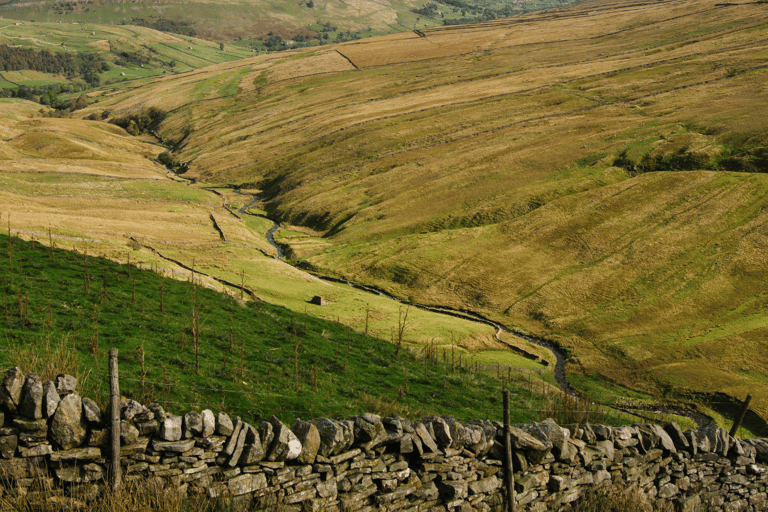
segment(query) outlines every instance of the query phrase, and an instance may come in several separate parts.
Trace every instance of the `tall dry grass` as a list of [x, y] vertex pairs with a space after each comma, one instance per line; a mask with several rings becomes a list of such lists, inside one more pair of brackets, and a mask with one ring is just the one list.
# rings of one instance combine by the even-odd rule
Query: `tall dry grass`
[[227, 500], [212, 500], [203, 495], [190, 496], [183, 490], [173, 487], [164, 487], [160, 482], [151, 479], [134, 481], [125, 484], [120, 492], [115, 493], [105, 487], [103, 483], [70, 488], [66, 490], [51, 488], [51, 479], [42, 479], [26, 492], [21, 493], [6, 480], [3, 485], [3, 493], [0, 499], [0, 510], [5, 511], [32, 512], [48, 511], [67, 512], [71, 511], [86, 512], [191, 512], [225, 511], [233, 509]]
[[567, 509], [572, 512], [672, 512], [676, 509], [672, 503], [660, 504], [650, 499], [635, 486], [612, 485], [598, 489], [592, 489], [575, 502], [569, 505]]
[[78, 353], [75, 346], [77, 341], [73, 335], [67, 334], [48, 334], [35, 343], [27, 345], [16, 345], [9, 343], [5, 350], [7, 354], [6, 367], [18, 366], [27, 374], [38, 374], [42, 381], [54, 380], [57, 375], [65, 374], [77, 377], [79, 394], [94, 399], [101, 408], [106, 407], [108, 398], [105, 392], [104, 383], [98, 381], [91, 370], [80, 364]]

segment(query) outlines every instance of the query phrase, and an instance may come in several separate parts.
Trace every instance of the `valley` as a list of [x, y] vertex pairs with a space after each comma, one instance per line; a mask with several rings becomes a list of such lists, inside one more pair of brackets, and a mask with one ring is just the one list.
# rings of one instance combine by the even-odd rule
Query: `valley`
[[[314, 313], [361, 329], [367, 319], [374, 334], [391, 339], [401, 305], [351, 288], [319, 280], [313, 274], [327, 275], [376, 288], [407, 302], [471, 311], [516, 331], [551, 341], [565, 353], [569, 386], [584, 394], [606, 400], [633, 393], [646, 399], [691, 401], [708, 410], [727, 408], [751, 392], [754, 412], [767, 418], [765, 341], [766, 206], [766, 65], [768, 12], [762, 3], [720, 4], [713, 1], [614, 2], [600, 0], [493, 21], [385, 35], [368, 39], [233, 60], [122, 87], [95, 89], [71, 120], [41, 117], [39, 104], [4, 101], [0, 171], [3, 218], [14, 231], [43, 240], [50, 229], [60, 246], [82, 249], [87, 238], [95, 251], [119, 262], [129, 255], [145, 264], [171, 268], [157, 253], [217, 278], [247, 286], [258, 298], [302, 313], [314, 294], [332, 302]], [[502, 349], [492, 328], [411, 308], [410, 347], [459, 345], [480, 363], [543, 369], [542, 380], [554, 389], [553, 357], [523, 341], [515, 342], [551, 362], [549, 369]], [[151, 107], [162, 113], [144, 135], [131, 136], [107, 121], [148, 111]], [[235, 213], [245, 205], [283, 226], [273, 234], [291, 266], [280, 261], [265, 236], [271, 220]], [[167, 150], [189, 170], [176, 177], [153, 160]], [[260, 196], [255, 206], [237, 190]]]

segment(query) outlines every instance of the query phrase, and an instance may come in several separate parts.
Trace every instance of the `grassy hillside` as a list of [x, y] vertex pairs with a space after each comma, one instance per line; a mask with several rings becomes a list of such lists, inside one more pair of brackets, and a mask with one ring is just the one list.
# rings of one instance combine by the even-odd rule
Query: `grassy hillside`
[[[498, 417], [500, 382], [464, 369], [453, 373], [443, 364], [417, 360], [409, 350], [396, 357], [392, 344], [352, 331], [342, 325], [257, 302], [248, 302], [187, 282], [164, 278], [152, 271], [70, 251], [52, 250], [42, 245], [0, 235], [4, 254], [2, 266], [4, 279], [3, 364], [18, 364], [28, 373], [45, 367], [49, 372], [68, 371], [79, 375], [85, 393], [95, 393], [105, 406], [108, 401], [107, 352], [115, 346], [120, 352], [121, 393], [144, 402], [159, 400], [176, 413], [207, 408], [227, 410], [250, 421], [275, 414], [290, 423], [297, 417], [344, 416], [368, 410], [419, 416], [435, 411], [464, 417]], [[195, 340], [194, 316], [198, 315], [199, 339]]]
[[[114, 84], [118, 87], [158, 78], [165, 74], [183, 72], [219, 63], [242, 59], [253, 55], [254, 50], [227, 44], [223, 49], [217, 43], [181, 34], [170, 34], [144, 27], [89, 23], [66, 23], [18, 21], [0, 19], [0, 45], [38, 51], [45, 50], [52, 53], [63, 52], [93, 56], [107, 65], [98, 69], [98, 79], [102, 85]], [[82, 75], [67, 76], [63, 73], [43, 73], [27, 70], [5, 70], [0, 64], [0, 74], [4, 81], [0, 83], [1, 88], [13, 88], [21, 85], [29, 87], [67, 83], [83, 85]]]
[[[200, 276], [207, 288], [233, 292], [222, 280], [248, 288], [243, 299], [261, 299], [290, 309], [297, 315], [308, 315], [342, 323], [361, 332], [389, 340], [406, 308], [398, 302], [344, 285], [325, 282], [274, 258], [276, 251], [264, 236], [273, 223], [252, 215], [231, 213], [223, 204], [235, 210], [252, 202], [252, 195], [225, 189], [214, 191], [195, 186], [162, 168], [154, 158], [165, 148], [128, 134], [119, 127], [104, 122], [42, 117], [40, 106], [29, 102], [5, 100], [0, 103], [6, 115], [0, 120], [0, 196], [2, 200], [0, 223], [14, 234], [28, 240], [41, 240], [61, 247], [151, 269], [164, 276], [187, 280], [191, 267], [212, 277]], [[428, 346], [441, 353], [449, 351], [466, 364], [488, 361], [491, 354], [498, 354], [506, 348], [494, 338], [494, 330], [489, 326], [417, 309], [410, 309], [402, 330], [403, 348], [421, 353]], [[549, 390], [554, 382], [551, 369], [510, 352], [503, 352], [501, 364], [522, 369], [511, 374], [516, 378], [539, 383]], [[320, 307], [309, 303], [313, 295], [321, 295], [330, 303]], [[514, 342], [530, 350], [529, 344], [519, 339]]]
[[[295, 263], [372, 284], [415, 301], [469, 308], [559, 343], [570, 353], [569, 373], [613, 382], [658, 396], [685, 396], [694, 392], [721, 392], [741, 400], [748, 391], [757, 397], [766, 385], [762, 283], [766, 273], [763, 222], [766, 154], [765, 5], [678, 0], [649, 3], [599, 1], [495, 22], [402, 34], [219, 65], [124, 93], [104, 93], [83, 115], [108, 111], [115, 115], [154, 105], [170, 112], [158, 130], [190, 167], [187, 176], [213, 184], [261, 188], [268, 213], [296, 227], [282, 232]], [[768, 402], [756, 397], [755, 409], [768, 416]]]
[[[104, 0], [81, 2], [62, 0], [48, 0], [38, 3], [10, 2], [0, 5], [0, 15], [8, 19], [52, 23], [69, 23], [111, 25], [141, 25], [169, 32], [197, 36], [208, 40], [256, 43], [256, 38], [265, 38], [274, 34], [291, 40], [298, 35], [313, 36], [326, 33], [330, 36], [327, 40], [333, 42], [339, 34], [348, 36], [347, 32], [370, 32], [383, 33], [442, 25], [446, 19], [453, 22], [467, 21], [482, 17], [486, 19], [559, 6], [566, 2], [559, 0], [491, 1], [465, 0], [432, 3], [433, 9], [428, 9], [422, 14], [415, 12], [430, 3], [423, 0], [400, 0], [389, 2], [357, 1], [353, 3], [336, 0], [318, 0], [295, 2], [238, 0], [225, 2], [204, 0], [188, 1], [184, 3], [165, 2], [159, 5], [139, 2], [128, 5], [123, 3]], [[322, 30], [326, 23], [336, 28], [329, 31]]]

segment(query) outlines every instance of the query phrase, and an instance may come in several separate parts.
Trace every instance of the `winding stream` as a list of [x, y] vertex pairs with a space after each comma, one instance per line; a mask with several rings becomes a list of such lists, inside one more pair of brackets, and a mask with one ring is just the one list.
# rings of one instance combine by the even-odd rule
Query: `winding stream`
[[[282, 260], [285, 256], [283, 247], [274, 240], [274, 233], [280, 228], [280, 224], [276, 222], [264, 215], [251, 213], [246, 211], [261, 200], [258, 195], [253, 194], [251, 202], [244, 206], [238, 209], [238, 213], [264, 219], [273, 222], [273, 226], [265, 234], [267, 241], [277, 250], [277, 259]], [[247, 195], [249, 194], [244, 194], [237, 188], [233, 190], [238, 194], [243, 195]]]
[[[327, 281], [347, 285], [359, 290], [378, 295], [405, 305], [422, 309], [441, 314], [489, 325], [497, 329], [495, 336], [496, 340], [528, 358], [536, 359], [536, 356], [516, 346], [502, 340], [500, 336], [502, 332], [512, 335], [546, 349], [551, 352], [556, 361], [553, 374], [556, 382], [565, 393], [574, 398], [581, 398], [581, 395], [570, 387], [567, 381], [565, 369], [566, 357], [553, 342], [524, 334], [468, 310], [458, 310], [446, 307], [432, 306], [404, 301], [376, 288], [351, 282], [345, 279], [321, 275], [309, 272], [317, 278]], [[704, 426], [712, 422], [712, 418], [697, 411], [679, 406], [668, 406], [662, 405], [654, 407], [633, 406], [619, 407], [614, 405], [604, 404], [609, 407], [645, 419], [638, 411], [668, 414], [673, 414], [690, 418], [700, 427]], [[250, 202], [239, 209], [238, 213], [266, 219], [274, 224], [266, 233], [266, 239], [277, 251], [277, 259], [282, 260], [285, 255], [284, 248], [274, 240], [274, 234], [280, 227], [279, 223], [263, 215], [250, 213], [246, 211], [260, 201], [260, 196], [253, 194]], [[243, 195], [251, 195], [242, 193], [239, 189], [235, 189], [236, 193]]]

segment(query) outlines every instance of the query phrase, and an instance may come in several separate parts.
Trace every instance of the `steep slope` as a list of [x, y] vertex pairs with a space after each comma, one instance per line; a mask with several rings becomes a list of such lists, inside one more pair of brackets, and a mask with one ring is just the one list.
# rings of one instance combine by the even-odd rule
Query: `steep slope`
[[[674, 0], [659, 2], [594, 2], [490, 23], [393, 35], [352, 43], [208, 68], [125, 93], [106, 93], [82, 115], [108, 110], [116, 115], [155, 105], [170, 111], [159, 132], [191, 166], [187, 176], [217, 184], [248, 185], [263, 189], [269, 213], [302, 229], [284, 240], [293, 244], [293, 257], [306, 265], [373, 284], [418, 301], [470, 308], [559, 342], [571, 352], [570, 372], [601, 375], [618, 383], [657, 394], [722, 391], [741, 399], [747, 390], [766, 390], [764, 296], [760, 286], [766, 276], [765, 184], [766, 146], [766, 67], [768, 11], [765, 5]], [[756, 409], [768, 415], [768, 401], [757, 400]]]

